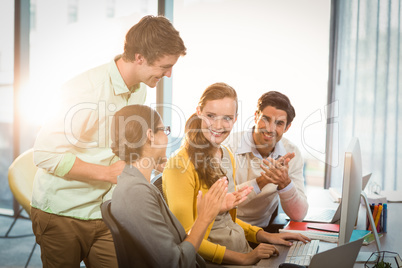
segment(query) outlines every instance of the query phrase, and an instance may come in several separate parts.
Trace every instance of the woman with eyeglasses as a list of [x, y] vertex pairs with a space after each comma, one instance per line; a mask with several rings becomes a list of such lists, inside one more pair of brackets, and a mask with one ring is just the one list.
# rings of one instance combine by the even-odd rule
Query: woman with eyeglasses
[[[195, 113], [186, 122], [186, 133], [184, 143], [178, 152], [172, 157], [168, 161], [163, 172], [163, 188], [169, 207], [188, 232], [199, 214], [196, 204], [197, 193], [201, 190], [204, 194], [209, 192], [215, 182], [224, 176], [228, 178], [228, 192], [236, 192], [235, 178], [235, 165], [234, 158], [231, 152], [221, 144], [229, 135], [237, 118], [237, 110], [238, 104], [236, 90], [224, 83], [216, 83], [209, 86], [202, 94]], [[223, 206], [216, 218], [210, 225], [198, 251], [203, 258], [214, 263], [221, 263], [241, 265], [253, 265], [261, 259], [280, 254], [273, 244], [280, 244], [290, 246], [291, 242], [285, 240], [290, 239], [305, 241], [310, 240], [301, 234], [285, 233], [270, 234], [260, 228], [246, 223], [236, 218], [236, 208], [232, 209], [228, 206]], [[250, 247], [248, 241], [260, 244], [254, 249]]]
[[116, 112], [113, 118], [111, 131], [112, 141], [112, 149], [115, 155], [127, 163], [117, 181], [117, 185], [112, 195], [111, 210], [112, 214], [122, 227], [123, 239], [128, 248], [132, 249], [128, 254], [130, 258], [130, 267], [205, 267], [205, 262], [197, 253], [197, 252], [208, 226], [218, 213], [227, 192], [227, 181], [222, 179], [213, 184], [210, 191], [205, 194], [197, 193], [197, 206], [198, 216], [187, 235], [177, 218], [170, 211], [157, 187], [150, 183], [152, 170], [159, 164], [166, 160], [166, 150], [170, 128], [163, 125], [160, 115], [150, 107], [143, 105], [129, 105]]

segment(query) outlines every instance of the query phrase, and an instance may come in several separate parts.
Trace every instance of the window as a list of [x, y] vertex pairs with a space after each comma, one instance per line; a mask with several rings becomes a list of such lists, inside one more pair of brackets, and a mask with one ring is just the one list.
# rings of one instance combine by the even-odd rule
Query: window
[[30, 0], [30, 29], [31, 31], [35, 31], [36, 29], [36, 25], [37, 17], [36, 19], [37, 14], [36, 5], [36, 0]]
[[12, 195], [8, 186], [8, 168], [13, 160], [13, 93], [14, 49], [14, 1], [11, 0], [0, 1], [0, 29], [1, 42], [0, 43], [0, 156], [0, 208], [12, 208]]
[[73, 23], [77, 22], [78, 18], [78, 0], [69, 0], [68, 3], [68, 10], [67, 8], [68, 16], [68, 23]]
[[[362, 152], [363, 170], [365, 174], [372, 172], [371, 181], [377, 183], [383, 190], [402, 190], [402, 144], [398, 139], [402, 130], [402, 112], [400, 108], [402, 101], [402, 91], [400, 79], [401, 63], [400, 59], [401, 45], [401, 4], [399, 0], [381, 1], [338, 0], [336, 7], [337, 31], [338, 37], [337, 41], [336, 60], [334, 66], [335, 74], [333, 88], [333, 101], [334, 105], [333, 116], [338, 128], [331, 130], [331, 139], [332, 149], [329, 156], [336, 159], [338, 154], [342, 156], [351, 137], [358, 137]], [[332, 163], [328, 160], [329, 166], [328, 173], [331, 177], [330, 185], [336, 187], [341, 184], [343, 163]]]
[[305, 171], [307, 183], [322, 186], [324, 181], [326, 122], [325, 113], [327, 98], [330, 7], [330, 1], [314, 0], [296, 0], [274, 1], [257, 0], [247, 1], [213, 0], [204, 1], [189, 0], [174, 2], [174, 25], [180, 32], [188, 50], [187, 55], [179, 60], [174, 69], [172, 93], [173, 103], [172, 120], [174, 124], [171, 135], [178, 137], [183, 136], [185, 120], [195, 111], [199, 98], [206, 87], [214, 82], [224, 82], [230, 85], [237, 91], [240, 103], [238, 120], [233, 131], [245, 130], [253, 125], [253, 117], [258, 98], [265, 92], [272, 90], [280, 91], [288, 96], [296, 110], [296, 116], [289, 131], [284, 135], [297, 145], [302, 152], [306, 165]]
[[[31, 28], [29, 44], [29, 69], [30, 79], [21, 91], [19, 102], [20, 121], [21, 129], [20, 134], [20, 153], [33, 146], [37, 132], [58, 102], [57, 94], [60, 84], [83, 71], [96, 66], [110, 61], [118, 54], [123, 52], [124, 37], [129, 28], [133, 25], [144, 15], [157, 13], [157, 1], [149, 0], [142, 0], [140, 8], [136, 5], [136, 1], [114, 0], [115, 8], [113, 18], [108, 17], [105, 11], [112, 6], [110, 2], [94, 0], [79, 1], [75, 0], [46, 1], [42, 0], [31, 0]], [[8, 186], [7, 171], [13, 159], [13, 141], [12, 137], [19, 134], [13, 133], [13, 100], [14, 26], [14, 1], [10, 0], [0, 1], [0, 24], [6, 26], [0, 28], [2, 39], [0, 46], [0, 146], [1, 153], [0, 164], [0, 208], [12, 209], [12, 196]], [[146, 104], [155, 103], [156, 95], [155, 90], [149, 90]]]
[[113, 18], [115, 15], [115, 0], [107, 0], [106, 9], [106, 17], [111, 18]]

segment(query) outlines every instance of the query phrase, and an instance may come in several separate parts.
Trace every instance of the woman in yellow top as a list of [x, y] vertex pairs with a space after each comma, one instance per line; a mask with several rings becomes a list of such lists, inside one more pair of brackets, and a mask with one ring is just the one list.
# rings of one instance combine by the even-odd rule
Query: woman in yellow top
[[[177, 153], [167, 161], [163, 174], [163, 189], [170, 209], [182, 224], [186, 231], [189, 231], [197, 216], [196, 200], [199, 189], [205, 194], [217, 179], [223, 177], [228, 178], [228, 192], [236, 192], [235, 178], [235, 165], [233, 156], [228, 149], [220, 145], [230, 133], [237, 118], [237, 95], [234, 89], [225, 83], [214, 83], [206, 89], [200, 99], [196, 112], [186, 121], [186, 136], [183, 144]], [[273, 244], [280, 244], [290, 246], [291, 242], [284, 239], [293, 239], [307, 242], [308, 238], [300, 234], [288, 233], [278, 233], [272, 234], [264, 231], [260, 228], [246, 223], [236, 218], [236, 209], [229, 210], [229, 205], [222, 208], [214, 222], [210, 224], [198, 252], [205, 259], [219, 264], [221, 263], [243, 265], [251, 265], [256, 263], [261, 259], [280, 254]], [[254, 250], [250, 247], [247, 241], [260, 243]]]

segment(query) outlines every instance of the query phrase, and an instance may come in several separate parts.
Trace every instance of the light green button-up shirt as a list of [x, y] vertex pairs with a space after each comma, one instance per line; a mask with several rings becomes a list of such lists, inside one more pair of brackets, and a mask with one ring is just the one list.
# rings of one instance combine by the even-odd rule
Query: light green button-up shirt
[[34, 162], [39, 168], [34, 181], [31, 206], [50, 213], [82, 219], [101, 219], [100, 205], [103, 201], [110, 199], [114, 185], [108, 182], [92, 181], [84, 182], [63, 178], [71, 169], [77, 157], [86, 162], [108, 166], [117, 160], [111, 149], [110, 127], [114, 113], [126, 105], [137, 104], [144, 104], [146, 97], [146, 86], [142, 84], [134, 88], [128, 89], [122, 78], [115, 62], [121, 56], [117, 56], [113, 61], [90, 70], [74, 78], [65, 84], [62, 89], [62, 107], [40, 131], [34, 146]]

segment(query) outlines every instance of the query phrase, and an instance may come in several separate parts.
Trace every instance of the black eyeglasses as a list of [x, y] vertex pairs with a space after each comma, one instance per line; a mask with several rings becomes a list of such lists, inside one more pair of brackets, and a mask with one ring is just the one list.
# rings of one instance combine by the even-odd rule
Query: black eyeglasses
[[170, 131], [170, 126], [166, 126], [164, 127], [159, 127], [155, 129], [156, 131], [156, 132], [160, 130], [164, 131], [164, 133], [168, 136], [170, 134], [171, 130]]

